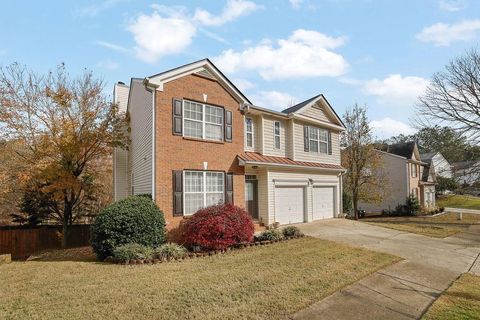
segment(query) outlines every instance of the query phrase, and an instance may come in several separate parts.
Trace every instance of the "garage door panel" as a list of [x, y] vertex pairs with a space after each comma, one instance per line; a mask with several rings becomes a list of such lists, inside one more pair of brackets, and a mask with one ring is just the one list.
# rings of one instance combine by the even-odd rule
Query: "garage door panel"
[[281, 187], [277, 186], [275, 189], [275, 220], [281, 224], [285, 224], [296, 223], [304, 222], [305, 202], [305, 192], [303, 187]]
[[313, 220], [326, 219], [334, 217], [334, 187], [313, 187]]

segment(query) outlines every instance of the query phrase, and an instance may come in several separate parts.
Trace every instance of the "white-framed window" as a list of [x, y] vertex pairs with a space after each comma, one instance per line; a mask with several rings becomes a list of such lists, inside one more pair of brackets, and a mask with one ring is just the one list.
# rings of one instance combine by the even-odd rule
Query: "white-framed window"
[[280, 149], [281, 147], [281, 123], [278, 121], [274, 121], [274, 146], [276, 149]]
[[417, 164], [411, 164], [411, 170], [412, 168], [411, 176], [413, 177], [417, 177], [418, 173], [418, 171]]
[[189, 215], [193, 214], [200, 209], [212, 205], [219, 204], [224, 202], [224, 195], [225, 177], [223, 172], [205, 171], [184, 171], [184, 214]]
[[183, 100], [183, 114], [184, 128], [183, 133], [185, 137], [190, 137], [218, 141], [223, 141], [223, 130], [224, 112], [223, 108], [200, 103], [186, 100]]
[[245, 142], [247, 147], [253, 147], [254, 139], [254, 126], [252, 118], [245, 118]]
[[310, 126], [308, 127], [309, 133], [309, 151], [311, 152], [328, 153], [328, 131], [326, 130]]

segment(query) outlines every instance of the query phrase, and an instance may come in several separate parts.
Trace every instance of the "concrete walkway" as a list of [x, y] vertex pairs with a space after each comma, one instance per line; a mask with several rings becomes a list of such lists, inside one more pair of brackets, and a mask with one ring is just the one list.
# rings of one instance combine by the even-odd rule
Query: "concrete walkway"
[[292, 316], [296, 319], [419, 319], [433, 302], [461, 273], [469, 271], [480, 252], [480, 230], [473, 229], [461, 234], [443, 239], [433, 238], [374, 226], [355, 221], [340, 219], [330, 220], [300, 225], [301, 230], [308, 235], [362, 247], [372, 250], [393, 254], [401, 257], [405, 260], [381, 270], [339, 291], [304, 310]]

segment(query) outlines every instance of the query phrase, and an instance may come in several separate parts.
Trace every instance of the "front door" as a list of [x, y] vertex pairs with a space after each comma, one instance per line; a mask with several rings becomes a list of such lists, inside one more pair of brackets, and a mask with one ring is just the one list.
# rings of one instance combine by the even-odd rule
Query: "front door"
[[247, 210], [251, 216], [254, 220], [258, 220], [258, 199], [257, 194], [258, 184], [257, 180], [246, 180], [245, 185], [245, 194], [246, 206]]

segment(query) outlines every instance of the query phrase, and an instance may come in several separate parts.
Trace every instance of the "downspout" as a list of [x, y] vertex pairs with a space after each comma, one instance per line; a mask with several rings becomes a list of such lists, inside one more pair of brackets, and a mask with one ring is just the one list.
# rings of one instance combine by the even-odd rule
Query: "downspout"
[[155, 149], [156, 143], [156, 111], [156, 90], [157, 89], [153, 88], [152, 93], [152, 199], [155, 203], [156, 193], [156, 152], [155, 154], [156, 147]]

